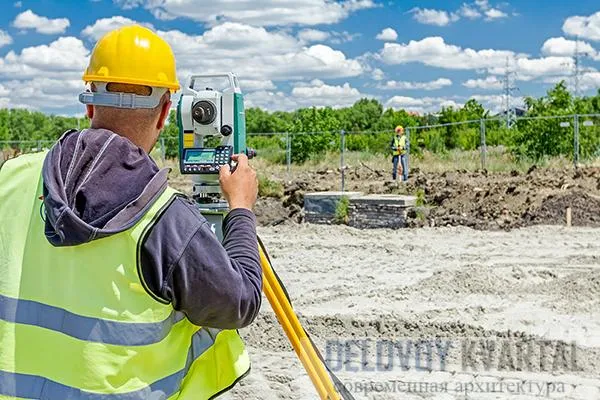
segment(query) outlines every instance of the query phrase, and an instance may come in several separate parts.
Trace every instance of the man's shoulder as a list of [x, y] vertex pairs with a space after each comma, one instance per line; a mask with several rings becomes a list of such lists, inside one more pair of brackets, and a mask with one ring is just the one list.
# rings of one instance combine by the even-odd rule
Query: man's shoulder
[[162, 213], [156, 220], [151, 229], [154, 236], [160, 236], [166, 239], [173, 238], [175, 235], [180, 238], [191, 236], [207, 222], [200, 212], [195, 202], [190, 198], [179, 192], [173, 191], [174, 196]]

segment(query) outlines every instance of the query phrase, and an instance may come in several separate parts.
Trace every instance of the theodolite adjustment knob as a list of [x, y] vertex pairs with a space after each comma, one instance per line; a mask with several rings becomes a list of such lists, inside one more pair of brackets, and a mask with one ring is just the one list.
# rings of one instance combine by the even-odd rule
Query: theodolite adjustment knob
[[233, 130], [231, 126], [227, 125], [223, 125], [221, 128], [220, 133], [224, 136], [228, 136], [232, 134]]

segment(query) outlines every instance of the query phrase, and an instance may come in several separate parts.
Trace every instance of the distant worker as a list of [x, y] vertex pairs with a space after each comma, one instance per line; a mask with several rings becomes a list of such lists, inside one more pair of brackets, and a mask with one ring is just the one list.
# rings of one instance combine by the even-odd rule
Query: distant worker
[[227, 168], [221, 168], [221, 187], [231, 209], [223, 224], [224, 240], [222, 245], [193, 201], [167, 186], [167, 169], [160, 170], [148, 154], [156, 142], [171, 108], [171, 94], [179, 89], [173, 52], [168, 44], [149, 29], [134, 25], [111, 31], [96, 43], [83, 78], [90, 90], [80, 95], [91, 121], [91, 129], [67, 131], [48, 153], [27, 154], [5, 162], [0, 170], [0, 378], [0, 398], [55, 399], [210, 399], [230, 388], [250, 371], [249, 358], [236, 329], [249, 325], [256, 317], [261, 304], [262, 279], [253, 209], [257, 194], [257, 177], [244, 154], [233, 157], [239, 162], [234, 172]]
[[402, 178], [403, 182], [408, 180], [408, 167], [406, 149], [407, 151], [407, 146], [405, 132], [404, 128], [401, 126], [397, 126], [395, 129], [395, 135], [392, 140], [390, 144], [393, 156], [392, 160], [393, 164], [393, 172], [392, 174], [393, 180], [397, 180], [397, 175], [399, 166], [400, 164]]

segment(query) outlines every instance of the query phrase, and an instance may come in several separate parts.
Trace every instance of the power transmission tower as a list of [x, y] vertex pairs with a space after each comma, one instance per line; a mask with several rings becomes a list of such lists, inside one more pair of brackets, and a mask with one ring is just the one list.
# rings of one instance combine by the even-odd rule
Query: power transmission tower
[[581, 93], [580, 86], [581, 76], [584, 72], [581, 67], [581, 58], [582, 56], [586, 57], [590, 54], [586, 52], [581, 52], [579, 48], [579, 38], [580, 37], [576, 36], [575, 48], [574, 59], [574, 75], [575, 97], [577, 98], [581, 97]]
[[506, 62], [506, 67], [504, 81], [504, 96], [506, 123], [506, 128], [509, 129], [513, 126], [516, 119], [516, 115], [515, 110], [512, 104], [512, 95], [514, 91], [519, 90], [514, 84], [514, 71], [511, 70], [510, 65], [510, 59], [511, 58], [507, 57]]

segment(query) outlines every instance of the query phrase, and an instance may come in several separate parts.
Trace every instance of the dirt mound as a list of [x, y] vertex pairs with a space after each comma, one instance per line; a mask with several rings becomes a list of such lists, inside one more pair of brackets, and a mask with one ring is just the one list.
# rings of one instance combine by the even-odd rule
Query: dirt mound
[[[513, 171], [499, 172], [457, 170], [444, 172], [427, 172], [413, 168], [408, 183], [402, 184], [388, 180], [388, 170], [373, 168], [362, 163], [345, 169], [345, 190], [383, 194], [409, 194], [418, 196], [423, 204], [419, 210], [409, 213], [408, 223], [410, 227], [435, 226], [464, 226], [486, 230], [509, 229], [541, 224], [560, 225], [565, 224], [566, 207], [572, 207], [572, 224], [576, 226], [600, 226], [600, 168], [586, 168], [561, 170], [532, 167], [526, 172]], [[305, 192], [340, 190], [341, 172], [340, 168], [295, 172], [291, 181], [287, 174], [272, 174], [273, 178], [280, 181], [284, 187], [284, 195], [280, 198], [261, 198], [256, 207], [259, 224], [264, 225], [276, 225], [286, 221], [303, 222], [303, 201]], [[176, 179], [173, 185], [181, 184]]]
[[572, 224], [580, 226], [591, 226], [596, 227], [600, 226], [600, 197], [591, 195], [582, 191], [576, 191], [571, 193], [546, 196], [540, 207], [524, 217], [529, 219], [530, 224], [555, 224], [559, 221], [565, 221], [565, 210], [570, 207], [572, 210]]
[[550, 280], [550, 281], [531, 286], [527, 290], [531, 293], [547, 296], [552, 299], [543, 304], [548, 308], [561, 311], [570, 314], [578, 312], [589, 312], [596, 310], [600, 307], [600, 277], [597, 271], [583, 271], [572, 273], [560, 278]]
[[485, 266], [471, 266], [456, 270], [439, 270], [434, 272], [432, 276], [406, 289], [408, 293], [421, 295], [427, 297], [451, 297], [459, 295], [464, 296], [471, 294], [488, 294], [503, 295], [513, 287], [514, 283], [499, 274], [495, 273], [493, 269]]

